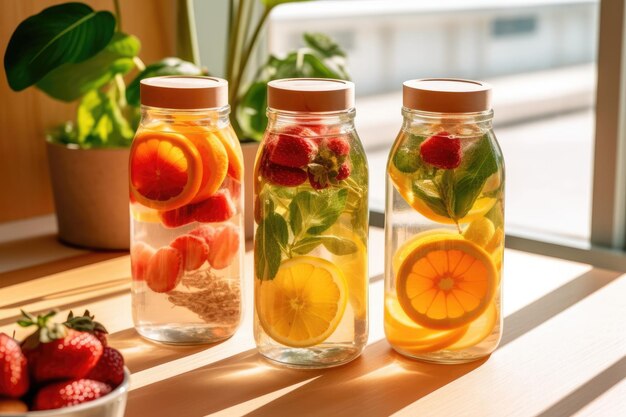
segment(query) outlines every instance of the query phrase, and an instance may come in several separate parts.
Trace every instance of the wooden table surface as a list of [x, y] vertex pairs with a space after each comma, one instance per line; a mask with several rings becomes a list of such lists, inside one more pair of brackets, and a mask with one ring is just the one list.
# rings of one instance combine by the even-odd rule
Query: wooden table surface
[[[124, 253], [81, 252], [56, 261], [0, 273], [0, 331], [13, 332], [20, 307], [35, 313], [58, 307], [64, 315], [69, 308], [80, 312], [87, 307], [110, 329], [110, 344], [121, 350], [132, 373], [131, 389], [126, 413], [128, 417], [239, 416], [380, 416], [395, 415], [418, 416], [568, 416], [573, 415], [626, 416], [626, 275], [581, 264], [509, 250], [505, 254], [504, 291], [504, 337], [498, 350], [487, 359], [469, 364], [452, 366], [427, 364], [408, 360], [393, 352], [383, 336], [383, 237], [381, 229], [372, 229], [370, 242], [370, 329], [369, 344], [360, 358], [344, 366], [327, 370], [290, 370], [269, 364], [256, 353], [252, 333], [252, 252], [246, 253], [246, 292], [245, 319], [233, 338], [219, 344], [191, 347], [175, 347], [156, 344], [140, 338], [132, 327], [129, 287], [130, 281], [129, 257]], [[9, 244], [0, 245], [0, 252], [8, 253]], [[16, 241], [16, 247], [30, 246]]]

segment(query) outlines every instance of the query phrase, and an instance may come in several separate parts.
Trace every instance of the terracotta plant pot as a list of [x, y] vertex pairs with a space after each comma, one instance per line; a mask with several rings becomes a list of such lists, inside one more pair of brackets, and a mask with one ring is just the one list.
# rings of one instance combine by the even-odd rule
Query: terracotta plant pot
[[246, 240], [253, 238], [254, 232], [254, 216], [253, 205], [254, 201], [253, 197], [254, 177], [253, 172], [255, 159], [259, 146], [259, 142], [246, 142], [241, 145], [243, 153], [245, 174], [244, 175], [244, 216], [245, 234]]
[[58, 226], [59, 240], [69, 244], [84, 247], [100, 249], [128, 249], [130, 241], [129, 232], [128, 166], [129, 150], [125, 148], [111, 149], [78, 149], [48, 142], [47, 149]]

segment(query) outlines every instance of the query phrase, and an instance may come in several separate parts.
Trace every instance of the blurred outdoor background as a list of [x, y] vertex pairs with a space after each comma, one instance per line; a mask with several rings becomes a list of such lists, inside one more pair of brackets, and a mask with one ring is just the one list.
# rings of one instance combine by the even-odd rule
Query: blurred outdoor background
[[384, 204], [384, 176], [388, 151], [401, 125], [401, 85], [406, 79], [426, 77], [458, 77], [489, 81], [494, 87], [495, 131], [504, 153], [507, 171], [506, 216], [509, 231], [519, 235], [551, 234], [566, 238], [589, 240], [591, 212], [591, 189], [593, 150], [597, 31], [599, 2], [595, 0], [419, 0], [344, 0], [295, 3], [278, 7], [271, 16], [266, 44], [272, 54], [280, 54], [299, 46], [302, 31], [320, 31], [336, 39], [347, 53], [350, 71], [357, 88], [357, 127], [367, 152], [371, 169], [370, 190], [372, 209], [382, 211]]

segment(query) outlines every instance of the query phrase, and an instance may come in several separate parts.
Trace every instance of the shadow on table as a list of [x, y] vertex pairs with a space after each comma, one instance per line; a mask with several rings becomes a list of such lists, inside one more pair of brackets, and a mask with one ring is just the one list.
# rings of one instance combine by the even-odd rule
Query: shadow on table
[[109, 335], [109, 344], [113, 347], [121, 351], [124, 357], [126, 366], [130, 369], [131, 373], [135, 373], [147, 369], [184, 357], [209, 349], [220, 343], [205, 345], [178, 346], [162, 344], [150, 341], [140, 336], [133, 327]]
[[252, 415], [291, 416], [296, 415], [354, 415], [385, 416], [401, 409], [482, 365], [487, 359], [463, 365], [445, 366], [410, 361], [393, 352], [386, 341], [382, 340], [368, 346], [360, 358], [344, 366], [323, 370], [298, 370], [276, 367], [263, 360], [253, 349], [216, 363], [131, 391], [127, 411], [128, 416], [148, 415], [152, 416], [193, 415], [205, 415], [222, 411], [226, 415], [240, 415], [248, 412]]

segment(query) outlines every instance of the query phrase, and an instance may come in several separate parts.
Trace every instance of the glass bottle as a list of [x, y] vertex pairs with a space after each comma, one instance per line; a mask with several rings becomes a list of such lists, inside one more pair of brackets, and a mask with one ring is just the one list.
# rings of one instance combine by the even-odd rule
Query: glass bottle
[[328, 79], [284, 79], [268, 83], [268, 126], [256, 158], [254, 175], [255, 215], [255, 302], [254, 333], [258, 350], [266, 358], [291, 367], [318, 368], [340, 365], [358, 357], [366, 343], [368, 332], [367, 299], [368, 289], [367, 253], [368, 231], [368, 169], [364, 151], [354, 126], [354, 86], [351, 82]]
[[131, 232], [132, 305], [135, 328], [142, 336], [160, 342], [176, 344], [211, 343], [230, 337], [239, 325], [242, 307], [243, 236], [242, 229], [242, 186], [243, 170], [241, 147], [229, 123], [228, 85], [225, 80], [207, 77], [167, 76], [141, 80], [141, 122], [131, 147], [129, 169]]
[[502, 333], [501, 280], [504, 243], [504, 166], [502, 154], [492, 129], [491, 87], [483, 82], [449, 79], [423, 79], [404, 82], [403, 90], [403, 126], [391, 150], [387, 166], [385, 235], [385, 310], [384, 321], [386, 337], [394, 349], [405, 356], [440, 363], [457, 363], [471, 361], [490, 354], [497, 347]]

